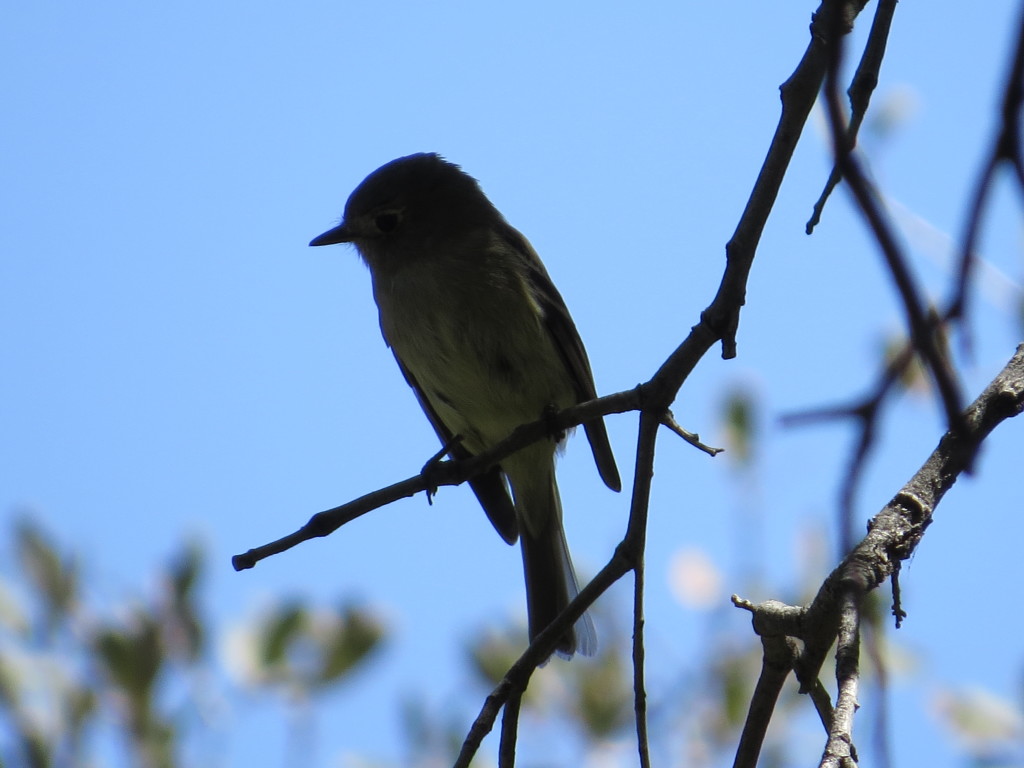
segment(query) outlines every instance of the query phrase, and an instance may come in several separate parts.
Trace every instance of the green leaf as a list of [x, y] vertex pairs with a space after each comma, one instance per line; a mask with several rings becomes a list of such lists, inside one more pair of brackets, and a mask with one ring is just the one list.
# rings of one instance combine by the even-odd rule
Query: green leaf
[[722, 414], [728, 447], [726, 454], [733, 461], [742, 467], [748, 466], [752, 461], [755, 441], [757, 437], [756, 429], [757, 421], [757, 400], [750, 391], [740, 388], [734, 388], [727, 397], [722, 408]]
[[258, 644], [260, 651], [258, 658], [262, 666], [268, 669], [281, 669], [287, 667], [287, 653], [292, 644], [305, 628], [308, 620], [306, 608], [296, 601], [291, 601], [276, 609], [274, 613], [266, 619], [260, 630]]
[[630, 674], [623, 664], [623, 648], [617, 643], [617, 647], [608, 649], [594, 660], [577, 666], [577, 712], [588, 733], [595, 738], [607, 737], [627, 726], [634, 720], [632, 682]]
[[[525, 633], [522, 627], [508, 627], [501, 633], [492, 631], [473, 639], [468, 649], [469, 659], [473, 669], [487, 687], [493, 687], [502, 679], [509, 668], [518, 658], [524, 649]], [[531, 689], [527, 688], [526, 702], [531, 699]]]
[[183, 547], [182, 551], [171, 563], [169, 576], [170, 602], [168, 619], [174, 629], [173, 637], [177, 640], [176, 647], [187, 660], [197, 660], [204, 650], [205, 637], [203, 626], [197, 606], [196, 589], [203, 566], [202, 549], [194, 542]]
[[134, 626], [126, 629], [107, 627], [97, 632], [94, 638], [94, 646], [105, 670], [111, 681], [137, 705], [149, 699], [153, 686], [165, 660], [158, 625], [152, 616], [138, 611], [134, 618]]
[[385, 634], [382, 623], [371, 612], [352, 606], [346, 606], [341, 609], [341, 615], [329, 626], [329, 630], [319, 637], [324, 656], [321, 674], [318, 683], [325, 684], [333, 682], [346, 675], [354, 668], [368, 658], [369, 654], [377, 648]]
[[76, 601], [78, 589], [78, 575], [73, 560], [64, 561], [41, 528], [25, 517], [15, 525], [15, 545], [22, 567], [41, 598], [46, 614], [47, 628], [52, 631], [60, 622], [66, 619]]

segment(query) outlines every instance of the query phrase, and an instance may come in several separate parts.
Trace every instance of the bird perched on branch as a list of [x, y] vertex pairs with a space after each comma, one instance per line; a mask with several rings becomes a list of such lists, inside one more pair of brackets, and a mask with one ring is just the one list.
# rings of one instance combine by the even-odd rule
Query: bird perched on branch
[[[352, 242], [370, 270], [382, 333], [438, 436], [454, 458], [463, 458], [489, 449], [521, 425], [550, 413], [597, 397], [592, 373], [582, 341], [561, 297], [527, 238], [507, 223], [473, 178], [438, 155], [425, 153], [399, 158], [372, 172], [348, 198], [342, 223], [312, 240], [310, 246]], [[531, 642], [562, 611], [579, 590], [566, 542], [554, 467], [556, 445], [566, 436], [560, 435], [525, 447], [469, 482], [494, 527], [509, 545], [520, 539], [524, 566]], [[583, 424], [600, 474], [608, 487], [618, 491], [622, 486], [602, 419]], [[593, 654], [597, 640], [590, 617], [586, 614], [557, 641], [560, 655]]]

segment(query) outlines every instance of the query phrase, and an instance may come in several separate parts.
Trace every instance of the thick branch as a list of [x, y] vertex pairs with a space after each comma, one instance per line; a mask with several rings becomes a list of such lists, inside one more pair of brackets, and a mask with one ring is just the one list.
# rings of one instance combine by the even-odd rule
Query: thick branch
[[859, 599], [882, 583], [901, 563], [912, 555], [931, 519], [937, 505], [962, 472], [971, 466], [982, 442], [995, 427], [1006, 419], [1018, 415], [1024, 407], [1024, 344], [1022, 344], [1001, 372], [962, 415], [966, 430], [961, 433], [947, 432], [925, 463], [911, 479], [871, 521], [868, 533], [860, 543], [826, 579], [803, 619], [806, 647], [800, 663], [810, 675], [816, 675], [838, 631], [840, 595], [850, 588]]
[[781, 636], [762, 636], [763, 651], [761, 672], [756, 685], [733, 763], [733, 768], [756, 768], [760, 751], [780, 693], [796, 657], [796, 650], [788, 638]]
[[[733, 603], [752, 612], [754, 630], [763, 637], [794, 637], [803, 641], [804, 649], [795, 660], [793, 668], [805, 694], [815, 689], [823, 662], [841, 630], [845, 626], [844, 659], [854, 646], [853, 623], [843, 624], [844, 607], [860, 606], [865, 596], [898, 570], [902, 562], [912, 556], [940, 501], [962, 473], [972, 466], [982, 443], [997, 425], [1024, 412], [1024, 347], [1022, 343], [1002, 370], [962, 415], [963, 431], [947, 432], [919, 470], [872, 520], [867, 534], [826, 579], [809, 607], [805, 608], [769, 601], [756, 605], [734, 596]], [[855, 678], [848, 667], [837, 671], [842, 674], [847, 696], [840, 699], [838, 709], [845, 706], [842, 717], [851, 716], [856, 702]], [[752, 713], [774, 705], [773, 698], [756, 692], [751, 704]], [[844, 726], [843, 734], [849, 734], [853, 728]], [[741, 740], [742, 745], [748, 737], [746, 730]]]

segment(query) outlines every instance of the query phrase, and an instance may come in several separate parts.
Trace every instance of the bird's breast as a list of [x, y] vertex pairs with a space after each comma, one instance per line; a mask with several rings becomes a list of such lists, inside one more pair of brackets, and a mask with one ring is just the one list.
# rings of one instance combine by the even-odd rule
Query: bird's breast
[[398, 358], [415, 379], [437, 414], [453, 434], [462, 434], [470, 451], [477, 452], [507, 436], [516, 426], [539, 418], [548, 407], [564, 408], [575, 402], [571, 379], [537, 306], [518, 273], [491, 269], [451, 270], [437, 263], [418, 265], [383, 279], [374, 275], [374, 290], [383, 334]]

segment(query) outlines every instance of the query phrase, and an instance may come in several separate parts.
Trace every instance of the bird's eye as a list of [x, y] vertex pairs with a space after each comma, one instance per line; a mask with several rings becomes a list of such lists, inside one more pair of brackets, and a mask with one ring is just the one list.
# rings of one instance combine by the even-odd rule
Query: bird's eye
[[374, 219], [374, 223], [380, 232], [387, 233], [393, 232], [397, 227], [399, 223], [399, 213], [392, 211], [378, 214]]

